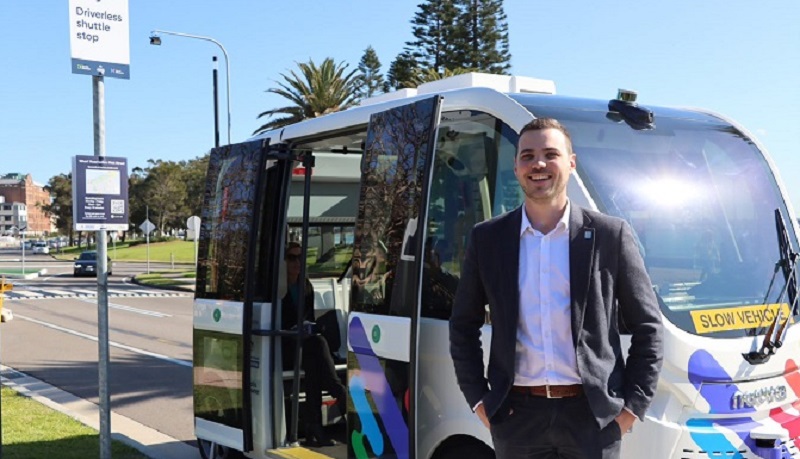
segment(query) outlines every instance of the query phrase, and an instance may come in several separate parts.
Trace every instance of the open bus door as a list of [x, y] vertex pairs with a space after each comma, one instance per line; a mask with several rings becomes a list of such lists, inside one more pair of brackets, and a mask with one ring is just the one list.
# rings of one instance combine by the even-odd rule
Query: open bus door
[[260, 445], [274, 443], [272, 430], [252, 426], [263, 425], [270, 404], [272, 389], [269, 382], [251, 378], [251, 372], [270, 362], [273, 340], [268, 337], [257, 336], [259, 331], [271, 329], [272, 311], [269, 305], [277, 295], [280, 256], [283, 218], [278, 217], [285, 214], [287, 184], [290, 177], [290, 161], [269, 154], [267, 142], [254, 141], [213, 149], [210, 156], [204, 198], [199, 246], [197, 285], [194, 305], [193, 346], [195, 432], [199, 440], [201, 455], [206, 458], [225, 457], [230, 450], [252, 451], [255, 443]]
[[428, 201], [436, 135], [440, 119], [441, 97], [437, 96], [371, 115], [362, 162], [362, 180], [354, 243], [352, 288], [348, 326], [348, 381], [350, 401], [348, 408], [348, 457], [416, 458], [417, 344], [423, 247], [426, 232]]

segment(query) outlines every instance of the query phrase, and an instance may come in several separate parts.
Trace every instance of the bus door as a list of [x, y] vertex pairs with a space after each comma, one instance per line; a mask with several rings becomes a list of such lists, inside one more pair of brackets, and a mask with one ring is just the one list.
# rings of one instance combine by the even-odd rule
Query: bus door
[[272, 387], [268, 378], [260, 378], [260, 368], [269, 365], [272, 339], [256, 336], [259, 330], [270, 329], [271, 311], [270, 303], [277, 292], [276, 279], [280, 257], [273, 256], [281, 248], [282, 225], [279, 216], [285, 213], [285, 192], [290, 175], [288, 161], [271, 158], [263, 141], [256, 141], [226, 146], [212, 150], [209, 161], [201, 223], [193, 328], [193, 348], [195, 433], [200, 441], [201, 453], [204, 457], [215, 457], [224, 447], [249, 452], [256, 446], [272, 444], [273, 433], [263, 426], [271, 414]]
[[348, 327], [348, 382], [350, 401], [348, 408], [348, 456], [360, 459], [371, 457], [392, 458], [414, 458], [416, 454], [417, 333], [422, 262], [431, 174], [436, 135], [440, 118], [441, 98], [437, 96], [371, 115], [362, 162], [362, 179], [354, 242], [352, 286]]

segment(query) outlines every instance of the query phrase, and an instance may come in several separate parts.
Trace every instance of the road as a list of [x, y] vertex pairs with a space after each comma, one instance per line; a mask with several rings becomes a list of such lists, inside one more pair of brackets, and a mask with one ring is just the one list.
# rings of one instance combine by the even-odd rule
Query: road
[[[112, 410], [181, 441], [194, 442], [192, 399], [192, 293], [145, 288], [130, 282], [130, 275], [146, 270], [145, 264], [114, 263], [113, 274], [109, 279], [109, 332], [111, 364], [109, 386]], [[26, 255], [26, 270], [47, 268], [47, 274], [37, 279], [13, 280], [14, 289], [6, 295], [5, 306], [13, 311], [15, 319], [0, 326], [0, 362], [96, 404], [98, 400], [97, 289], [95, 278], [72, 278], [72, 262], [55, 261], [49, 255]], [[0, 269], [21, 266], [19, 250], [0, 249]]]

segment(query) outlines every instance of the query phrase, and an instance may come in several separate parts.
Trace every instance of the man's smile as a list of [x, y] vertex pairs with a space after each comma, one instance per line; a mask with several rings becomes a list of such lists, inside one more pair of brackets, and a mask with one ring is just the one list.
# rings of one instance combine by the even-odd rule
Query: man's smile
[[552, 174], [538, 173], [536, 174], [530, 174], [528, 175], [528, 179], [534, 181], [543, 181], [548, 180], [552, 178]]

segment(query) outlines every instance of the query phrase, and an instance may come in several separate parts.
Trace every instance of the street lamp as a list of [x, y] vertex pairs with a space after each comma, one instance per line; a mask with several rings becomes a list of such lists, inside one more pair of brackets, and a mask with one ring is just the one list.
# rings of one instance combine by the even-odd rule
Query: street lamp
[[208, 41], [213, 43], [221, 49], [225, 59], [226, 73], [226, 91], [227, 113], [227, 134], [228, 144], [231, 143], [230, 135], [231, 127], [230, 93], [230, 74], [228, 54], [225, 48], [215, 39], [208, 37], [177, 32], [158, 30], [152, 30], [150, 37], [150, 45], [161, 45], [161, 38], [158, 34], [172, 35], [182, 37], [198, 39]]

